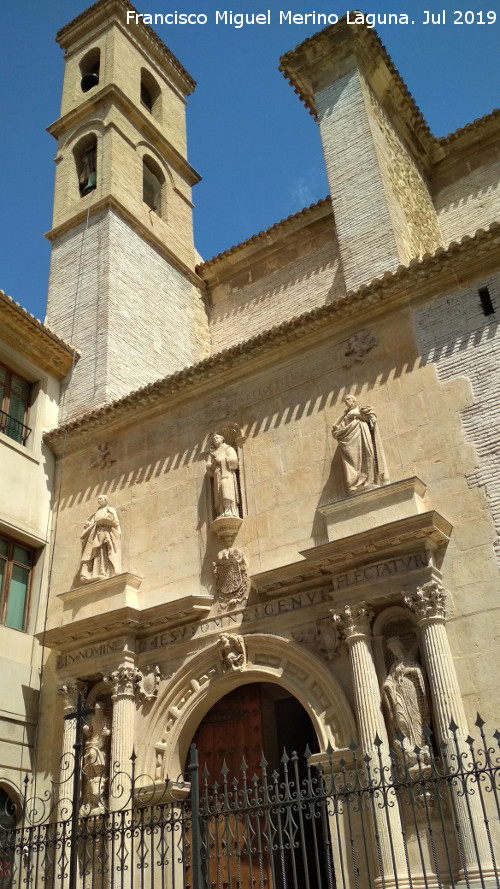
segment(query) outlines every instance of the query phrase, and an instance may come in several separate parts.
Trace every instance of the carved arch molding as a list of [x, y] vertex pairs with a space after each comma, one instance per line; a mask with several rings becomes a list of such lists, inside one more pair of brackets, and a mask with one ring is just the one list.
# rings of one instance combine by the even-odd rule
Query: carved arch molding
[[246, 657], [244, 667], [236, 671], [227, 671], [220, 657], [218, 639], [184, 665], [172, 679], [145, 727], [143, 751], [146, 760], [139, 765], [148, 774], [155, 775], [156, 780], [163, 780], [166, 776], [175, 781], [183, 770], [191, 740], [200, 722], [216, 701], [240, 685], [252, 682], [274, 682], [289, 691], [302, 705], [310, 717], [318, 737], [320, 748], [325, 750], [329, 742], [335, 749], [344, 748], [358, 735], [354, 715], [345, 695], [337, 681], [325, 665], [312, 654], [285, 638], [266, 634], [251, 634], [244, 637]]

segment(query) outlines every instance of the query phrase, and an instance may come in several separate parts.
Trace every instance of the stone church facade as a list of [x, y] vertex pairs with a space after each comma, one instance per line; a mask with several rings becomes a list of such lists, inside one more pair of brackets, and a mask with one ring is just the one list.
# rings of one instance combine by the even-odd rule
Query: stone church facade
[[444, 139], [435, 139], [377, 37], [370, 29], [341, 22], [307, 40], [280, 60], [283, 73], [319, 124], [332, 196], [200, 265], [193, 245], [191, 190], [199, 179], [186, 157], [184, 112], [194, 81], [146, 25], [126, 23], [127, 0], [100, 0], [57, 35], [66, 57], [61, 116], [49, 129], [57, 141], [51, 273], [46, 324], [78, 349], [80, 358], [63, 384], [59, 425], [44, 437], [55, 458], [54, 554], [45, 626], [40, 619], [37, 636], [47, 655], [41, 692], [38, 762], [45, 776], [56, 776], [60, 754], [73, 745], [74, 723], [61, 717], [72, 712], [80, 691], [98, 712], [104, 760], [126, 770], [133, 747], [141, 770], [160, 784], [183, 773], [192, 738], [214, 765], [223, 743], [202, 729], [221, 721], [235, 737], [251, 692], [256, 724], [243, 744], [223, 747], [226, 757], [238, 757], [248, 748], [272, 750], [306, 736], [318, 761], [330, 745], [339, 760], [354, 738], [369, 755], [377, 735], [387, 747], [402, 730], [411, 748], [425, 746], [423, 724], [430, 722], [437, 743], [447, 740], [452, 719], [465, 739], [479, 712], [494, 730], [498, 716], [498, 531], [500, 517], [497, 329], [499, 302], [500, 136], [495, 112]]

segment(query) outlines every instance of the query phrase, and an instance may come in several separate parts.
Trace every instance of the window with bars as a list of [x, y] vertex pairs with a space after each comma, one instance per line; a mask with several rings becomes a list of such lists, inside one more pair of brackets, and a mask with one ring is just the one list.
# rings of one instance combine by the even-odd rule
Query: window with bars
[[21, 631], [25, 629], [29, 602], [34, 551], [17, 541], [0, 535], [0, 576], [1, 624]]
[[4, 366], [0, 365], [0, 432], [21, 444], [25, 444], [31, 431], [27, 424], [30, 395], [30, 384]]

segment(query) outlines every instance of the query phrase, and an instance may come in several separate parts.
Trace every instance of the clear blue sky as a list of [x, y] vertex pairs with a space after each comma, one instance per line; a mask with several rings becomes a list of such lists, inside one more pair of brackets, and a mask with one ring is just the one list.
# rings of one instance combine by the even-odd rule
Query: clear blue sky
[[[319, 29], [313, 25], [279, 25], [279, 9], [345, 14], [349, 6], [322, 0], [308, 7], [294, 1], [223, 5], [214, 0], [141, 0], [135, 5], [140, 12], [194, 11], [208, 14], [209, 24], [190, 26], [159, 26], [155, 30], [199, 84], [187, 107], [189, 161], [203, 178], [193, 191], [196, 246], [205, 260], [328, 194], [317, 125], [277, 69], [280, 56]], [[50, 248], [43, 235], [51, 226], [55, 141], [44, 128], [58, 117], [64, 56], [54, 40], [57, 30], [85, 9], [85, 0], [1, 0], [0, 13], [2, 120], [2, 257], [0, 287], [38, 317], [44, 318]], [[445, 135], [500, 105], [500, 5], [487, 0], [482, 8], [498, 13], [495, 25], [453, 25], [453, 7], [461, 7], [457, 1], [447, 9], [447, 24], [422, 26], [425, 9], [441, 13], [442, 4], [381, 2], [377, 0], [364, 6], [366, 12], [407, 12], [416, 25], [377, 26], [377, 31], [435, 135]], [[273, 24], [240, 29], [215, 23], [215, 9], [249, 12], [263, 12], [271, 5]], [[467, 0], [461, 8], [481, 9], [479, 0]]]

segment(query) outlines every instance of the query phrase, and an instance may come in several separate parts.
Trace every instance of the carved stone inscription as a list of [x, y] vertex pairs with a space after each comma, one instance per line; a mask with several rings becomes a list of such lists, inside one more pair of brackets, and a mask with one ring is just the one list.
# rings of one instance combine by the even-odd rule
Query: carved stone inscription
[[84, 648], [62, 655], [58, 658], [57, 669], [63, 669], [69, 666], [92, 659], [105, 656], [119, 651], [123, 651], [127, 640], [123, 637], [87, 646]]
[[163, 647], [167, 645], [196, 637], [201, 637], [213, 632], [239, 627], [244, 623], [261, 620], [266, 618], [330, 600], [330, 588], [324, 588], [300, 593], [281, 599], [250, 607], [240, 611], [208, 619], [200, 623], [190, 624], [157, 634], [142, 641], [141, 646], [141, 651], [149, 650]]
[[365, 583], [369, 583], [392, 576], [405, 573], [414, 570], [427, 567], [428, 563], [425, 555], [421, 553], [417, 553], [400, 557], [390, 560], [369, 564], [359, 568], [350, 570], [342, 574], [337, 575], [332, 578], [332, 588], [334, 592]]

